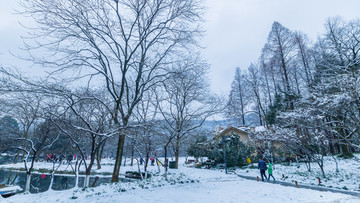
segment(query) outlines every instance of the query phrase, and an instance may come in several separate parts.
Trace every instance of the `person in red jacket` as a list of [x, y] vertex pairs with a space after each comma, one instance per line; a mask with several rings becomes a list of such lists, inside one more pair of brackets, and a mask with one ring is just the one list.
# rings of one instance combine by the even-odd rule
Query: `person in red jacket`
[[154, 157], [152, 157], [150, 158], [151, 164], [151, 166], [154, 166], [155, 161]]

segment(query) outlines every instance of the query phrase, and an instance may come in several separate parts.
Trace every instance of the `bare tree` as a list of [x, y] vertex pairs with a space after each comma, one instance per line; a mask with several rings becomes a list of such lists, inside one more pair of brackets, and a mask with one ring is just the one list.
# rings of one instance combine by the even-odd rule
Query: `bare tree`
[[294, 108], [294, 102], [293, 104], [294, 97], [292, 88], [291, 84], [290, 71], [291, 64], [295, 54], [296, 54], [295, 49], [295, 43], [293, 33], [288, 29], [283, 26], [278, 22], [274, 22], [271, 30], [268, 36], [267, 42], [262, 51], [271, 56], [269, 58], [273, 60], [275, 66], [278, 70], [279, 75], [282, 79], [285, 93], [288, 103], [289, 108], [292, 109]]
[[329, 18], [325, 25], [326, 33], [318, 41], [315, 47], [317, 59], [316, 76], [314, 83], [314, 91], [313, 95], [317, 102], [317, 108], [325, 118], [323, 122], [330, 126], [327, 133], [331, 147], [331, 151], [335, 151], [332, 145], [340, 146], [338, 150], [344, 157], [351, 157], [353, 149], [359, 145], [358, 140], [360, 129], [359, 121], [360, 119], [360, 105], [358, 85], [359, 83], [359, 63], [360, 39], [359, 28], [360, 23], [359, 19], [347, 22], [340, 18]]
[[298, 58], [303, 67], [303, 71], [305, 75], [304, 81], [306, 81], [306, 84], [309, 89], [311, 88], [313, 81], [313, 73], [314, 71], [312, 66], [312, 62], [313, 60], [311, 59], [312, 51], [309, 46], [311, 45], [310, 42], [309, 38], [304, 34], [300, 32], [295, 32], [294, 37], [297, 46], [298, 52]]
[[251, 64], [248, 69], [249, 74], [248, 75], [247, 80], [249, 84], [251, 92], [250, 94], [254, 100], [256, 107], [257, 111], [256, 113], [258, 114], [260, 121], [260, 126], [262, 123], [263, 120], [264, 122], [264, 126], [266, 126], [266, 128], [270, 129], [270, 125], [265, 116], [266, 114], [266, 104], [264, 101], [264, 95], [261, 86], [261, 76], [258, 68], [255, 64]]
[[243, 125], [245, 125], [245, 115], [246, 107], [249, 102], [249, 100], [247, 100], [248, 92], [247, 88], [250, 86], [245, 83], [247, 82], [245, 78], [246, 76], [245, 74], [241, 72], [240, 68], [238, 67], [235, 72], [235, 76], [231, 86], [231, 89], [226, 109], [227, 109], [227, 116], [230, 117], [240, 118]]
[[157, 121], [159, 115], [158, 108], [156, 101], [155, 91], [150, 91], [146, 93], [145, 98], [137, 107], [136, 114], [137, 121], [141, 127], [138, 131], [139, 134], [137, 146], [138, 151], [142, 151], [145, 155], [139, 154], [140, 158], [144, 158], [144, 166], [145, 176], [147, 176], [147, 170], [148, 162], [150, 157], [154, 152], [157, 145], [160, 145], [159, 140], [158, 119]]
[[[85, 177], [84, 187], [89, 187], [90, 176], [91, 170], [95, 162], [97, 154], [100, 149], [108, 138], [114, 136], [118, 131], [109, 127], [109, 120], [111, 119], [109, 111], [102, 105], [103, 103], [96, 100], [93, 92], [85, 90], [84, 92], [77, 92], [77, 94], [69, 94], [62, 100], [61, 100], [62, 106], [61, 111], [54, 114], [52, 114], [52, 121], [65, 136], [67, 136], [76, 147], [84, 164], [86, 179]], [[90, 159], [88, 164], [86, 161], [88, 154]], [[58, 106], [61, 106], [59, 102]]]
[[[179, 151], [182, 140], [193, 131], [201, 126], [207, 118], [219, 112], [222, 108], [220, 100], [210, 95], [207, 88], [208, 86], [205, 79], [206, 69], [207, 71], [207, 65], [197, 58], [188, 58], [183, 61], [181, 61], [173, 67], [173, 71], [165, 82], [162, 88], [163, 95], [162, 102], [159, 103], [159, 109], [167, 126], [169, 138], [174, 138], [175, 148], [175, 168], [178, 168], [179, 156]], [[172, 139], [168, 139], [169, 142]]]
[[[34, 163], [41, 152], [45, 148], [48, 141], [53, 135], [49, 133], [43, 134], [36, 133], [37, 128], [39, 127], [44, 120], [44, 112], [42, 108], [44, 107], [44, 97], [36, 94], [23, 93], [8, 93], [4, 92], [2, 94], [7, 96], [2, 99], [1, 106], [2, 111], [8, 115], [11, 115], [19, 124], [19, 130], [14, 132], [17, 136], [8, 138], [6, 149], [12, 151], [16, 150], [16, 155], [14, 161], [14, 165], [20, 160], [20, 162], [24, 162], [27, 174], [26, 191], [30, 190], [31, 175]], [[16, 175], [11, 181], [12, 173], [11, 171], [8, 179], [8, 183], [12, 183], [17, 179], [18, 175]], [[28, 161], [28, 160], [30, 160], [30, 166]]]
[[[77, 0], [63, 0], [59, 1], [43, 0], [31, 0], [22, 2], [25, 9], [24, 13], [32, 17], [36, 21], [38, 26], [33, 30], [34, 35], [30, 39], [34, 38], [42, 40], [29, 40], [26, 48], [30, 55], [28, 59], [37, 64], [55, 68], [51, 75], [71, 75], [62, 73], [73, 72], [78, 73], [78, 78], [87, 79], [89, 84], [95, 81], [101, 81], [112, 100], [112, 115], [115, 126], [122, 129], [127, 127], [135, 107], [139, 102], [145, 92], [165, 74], [164, 69], [166, 65], [174, 59], [174, 54], [178, 54], [189, 45], [195, 44], [200, 32], [198, 24], [202, 10], [200, 0], [177, 1], [169, 0], [151, 0], [147, 1], [141, 0], [91, 0], [87, 1]], [[112, 181], [116, 182], [118, 178], [125, 140], [126, 130], [119, 130], [119, 138]]]
[[[61, 139], [62, 138], [61, 133], [57, 130], [56, 126], [51, 123], [50, 119], [45, 117], [45, 119], [41, 124], [37, 126], [35, 133], [37, 137], [45, 137], [47, 136], [51, 138], [56, 138], [56, 139], [52, 144], [41, 149], [42, 150], [37, 153], [46, 154], [47, 158], [45, 159], [48, 161], [52, 164], [52, 168], [50, 174], [50, 183], [48, 189], [48, 190], [52, 190], [52, 187], [54, 182], [54, 178], [55, 174], [60, 167], [61, 166], [64, 153], [62, 152], [66, 151], [69, 142], [67, 142]], [[50, 109], [48, 108], [43, 108], [45, 112]], [[39, 161], [38, 156], [36, 160], [37, 161]]]
[[[31, 102], [35, 102], [35, 106], [33, 105], [29, 106], [30, 102], [26, 102], [26, 109], [31, 109], [31, 111], [27, 112], [24, 107], [22, 114], [20, 115], [33, 115], [29, 117], [31, 121], [28, 126], [24, 126], [24, 130], [25, 134], [20, 137], [16, 139], [14, 144], [9, 147], [19, 150], [24, 153], [22, 159], [23, 160], [27, 176], [26, 183], [25, 191], [29, 192], [30, 188], [31, 178], [32, 172], [35, 162], [38, 158], [41, 153], [49, 148], [53, 147], [54, 143], [58, 141], [60, 135], [56, 135], [51, 132], [51, 128], [48, 126], [45, 130], [39, 131], [40, 126], [42, 126], [46, 119], [44, 117], [44, 112], [45, 112], [42, 108], [40, 109], [41, 102], [45, 98], [38, 98], [37, 102], [33, 97], [27, 97], [27, 99], [32, 100]], [[34, 112], [34, 107], [39, 109]], [[28, 119], [26, 123], [28, 123]]]

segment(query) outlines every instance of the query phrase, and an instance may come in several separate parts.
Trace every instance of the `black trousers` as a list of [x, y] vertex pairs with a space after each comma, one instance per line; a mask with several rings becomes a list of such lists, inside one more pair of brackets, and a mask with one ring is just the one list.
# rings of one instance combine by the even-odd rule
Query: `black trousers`
[[266, 169], [260, 169], [260, 171], [261, 177], [263, 182], [264, 180], [264, 175], [266, 180], [267, 178], [267, 177], [265, 173]]

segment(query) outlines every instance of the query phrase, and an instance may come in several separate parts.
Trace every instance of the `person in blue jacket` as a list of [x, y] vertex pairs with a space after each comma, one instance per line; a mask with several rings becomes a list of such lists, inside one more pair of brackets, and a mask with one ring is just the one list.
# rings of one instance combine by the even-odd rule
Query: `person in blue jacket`
[[267, 178], [267, 177], [265, 173], [265, 172], [267, 169], [266, 162], [262, 159], [260, 159], [258, 163], [258, 167], [260, 170], [261, 177], [263, 182], [264, 180], [264, 175], [266, 180]]

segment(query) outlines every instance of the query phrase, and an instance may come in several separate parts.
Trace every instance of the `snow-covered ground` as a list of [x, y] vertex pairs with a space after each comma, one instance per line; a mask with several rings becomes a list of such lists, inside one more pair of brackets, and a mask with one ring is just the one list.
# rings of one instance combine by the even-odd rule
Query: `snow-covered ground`
[[[311, 172], [308, 172], [306, 167], [304, 163], [300, 163], [282, 164], [273, 164], [273, 176], [278, 180], [282, 178], [282, 173], [286, 177], [285, 182], [291, 182], [298, 181], [298, 183], [309, 185], [318, 185], [318, 177], [321, 181], [321, 187], [335, 188], [338, 189], [354, 191], [360, 191], [360, 172], [359, 174], [360, 166], [360, 155], [356, 153], [355, 158], [349, 159], [337, 158], [338, 164], [339, 172], [336, 172], [336, 163], [332, 157], [324, 157], [324, 169], [326, 177], [327, 178], [323, 178], [321, 171], [319, 167], [316, 163], [311, 163]], [[238, 174], [255, 177], [260, 175], [257, 166], [257, 162], [251, 167], [247, 167], [240, 169], [236, 169], [236, 173]]]
[[96, 188], [92, 188], [85, 191], [79, 190], [57, 191], [53, 191], [32, 195], [18, 195], [0, 201], [10, 203], [25, 202], [50, 202], [85, 202], [90, 203], [101, 202], [105, 202], [109, 203], [114, 202], [134, 202], [138, 203], [159, 202], [233, 202], [288, 202], [338, 202], [355, 203], [360, 201], [358, 198], [346, 195], [327, 192], [323, 192], [287, 187], [265, 183], [246, 180], [235, 178], [231, 180], [204, 181], [199, 183], [179, 184], [147, 189], [138, 189], [122, 192], [117, 190], [116, 187], [109, 185], [103, 185]]
[[[34, 202], [38, 203], [45, 202], [85, 202], [89, 203], [102, 202], [263, 202], [263, 201], [276, 202], [360, 202], [359, 198], [352, 196], [337, 193], [313, 191], [313, 190], [281, 186], [268, 183], [245, 180], [233, 174], [226, 175], [223, 171], [191, 168], [181, 164], [178, 170], [170, 169], [169, 181], [164, 181], [164, 176], [153, 176], [147, 184], [141, 181], [137, 182], [110, 184], [105, 184], [95, 188], [81, 189], [73, 189], [62, 191], [52, 191], [36, 194], [18, 194], [12, 197], [4, 199], [0, 199], [0, 202], [12, 203], [29, 202]], [[112, 167], [111, 160], [107, 160], [107, 165], [104, 165], [102, 172], [112, 172]], [[123, 173], [128, 170], [134, 170], [138, 166], [127, 166], [121, 169]], [[157, 166], [150, 166], [150, 170], [154, 172], [158, 171]], [[47, 166], [47, 163], [42, 163], [37, 166]], [[253, 173], [251, 169], [247, 174]], [[161, 169], [161, 174], [163, 173], [163, 169]]]

